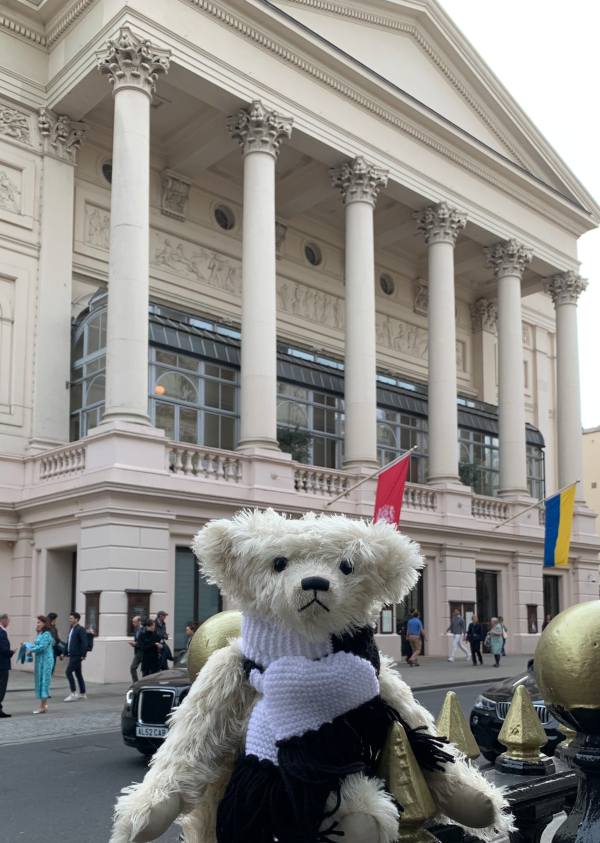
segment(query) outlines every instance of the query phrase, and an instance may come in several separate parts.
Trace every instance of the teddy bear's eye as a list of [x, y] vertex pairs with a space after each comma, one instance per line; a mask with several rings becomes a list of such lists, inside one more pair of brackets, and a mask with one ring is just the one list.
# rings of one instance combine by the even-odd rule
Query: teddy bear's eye
[[273, 564], [274, 570], [279, 573], [283, 571], [287, 566], [288, 562], [287, 558], [283, 556], [279, 556], [274, 559]]
[[343, 574], [348, 575], [352, 573], [354, 569], [354, 567], [351, 561], [344, 558], [340, 563], [339, 568]]

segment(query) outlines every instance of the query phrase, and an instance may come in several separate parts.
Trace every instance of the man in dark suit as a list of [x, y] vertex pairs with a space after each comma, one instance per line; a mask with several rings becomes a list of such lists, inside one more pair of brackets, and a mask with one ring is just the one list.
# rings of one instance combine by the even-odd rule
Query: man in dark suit
[[10, 643], [6, 631], [9, 624], [9, 616], [5, 613], [0, 614], [0, 718], [7, 718], [12, 716], [3, 711], [3, 702], [6, 691], [11, 663], [11, 658], [14, 651], [10, 649]]
[[[67, 639], [65, 655], [70, 659], [65, 674], [69, 683], [70, 693], [64, 701], [69, 702], [81, 699], [87, 699], [86, 688], [81, 669], [82, 661], [86, 656], [89, 648], [86, 630], [79, 624], [80, 616], [79, 612], [72, 612], [69, 617], [70, 628]], [[74, 676], [76, 677], [79, 688], [77, 692]]]

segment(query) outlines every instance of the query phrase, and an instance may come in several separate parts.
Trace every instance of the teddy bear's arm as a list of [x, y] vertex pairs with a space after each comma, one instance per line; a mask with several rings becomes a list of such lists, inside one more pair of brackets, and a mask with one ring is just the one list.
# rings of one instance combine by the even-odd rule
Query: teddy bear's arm
[[142, 843], [158, 838], [180, 814], [192, 810], [209, 786], [222, 779], [241, 748], [249, 714], [255, 695], [245, 676], [239, 642], [234, 642], [212, 654], [194, 682], [188, 695], [172, 716], [168, 736], [152, 760], [150, 768], [142, 783], [133, 785], [125, 790], [116, 805], [113, 832], [110, 843]]
[[[450, 744], [445, 748], [454, 756], [454, 762], [446, 764], [443, 771], [423, 771], [439, 810], [438, 821], [453, 821], [465, 827], [474, 836], [484, 841], [491, 841], [501, 832], [507, 833], [513, 829], [511, 814], [506, 813], [507, 803], [500, 790], [488, 782], [474, 766], [470, 764], [454, 745]], [[412, 728], [425, 727], [427, 732], [437, 734], [432, 714], [416, 701], [411, 689], [401, 678], [393, 666], [393, 660], [383, 654], [379, 679], [381, 697], [397, 711], [406, 724]]]

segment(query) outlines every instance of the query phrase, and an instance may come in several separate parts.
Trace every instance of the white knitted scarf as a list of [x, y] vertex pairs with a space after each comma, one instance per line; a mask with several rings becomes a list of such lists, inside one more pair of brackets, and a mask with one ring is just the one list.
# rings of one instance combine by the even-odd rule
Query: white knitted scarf
[[379, 682], [373, 665], [367, 660], [348, 652], [333, 652], [331, 638], [313, 643], [299, 633], [282, 627], [272, 622], [245, 614], [242, 625], [242, 650], [245, 657], [259, 666], [250, 670], [249, 681], [260, 695], [251, 713], [246, 740], [246, 754], [277, 763], [277, 742], [293, 737], [299, 737], [368, 702], [379, 694]]

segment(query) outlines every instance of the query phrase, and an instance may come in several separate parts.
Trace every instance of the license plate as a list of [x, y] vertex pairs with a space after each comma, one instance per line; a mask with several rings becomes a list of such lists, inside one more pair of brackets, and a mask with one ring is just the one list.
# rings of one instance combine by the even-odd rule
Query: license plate
[[166, 737], [168, 731], [167, 727], [153, 726], [136, 726], [136, 735], [140, 737], [162, 738]]

